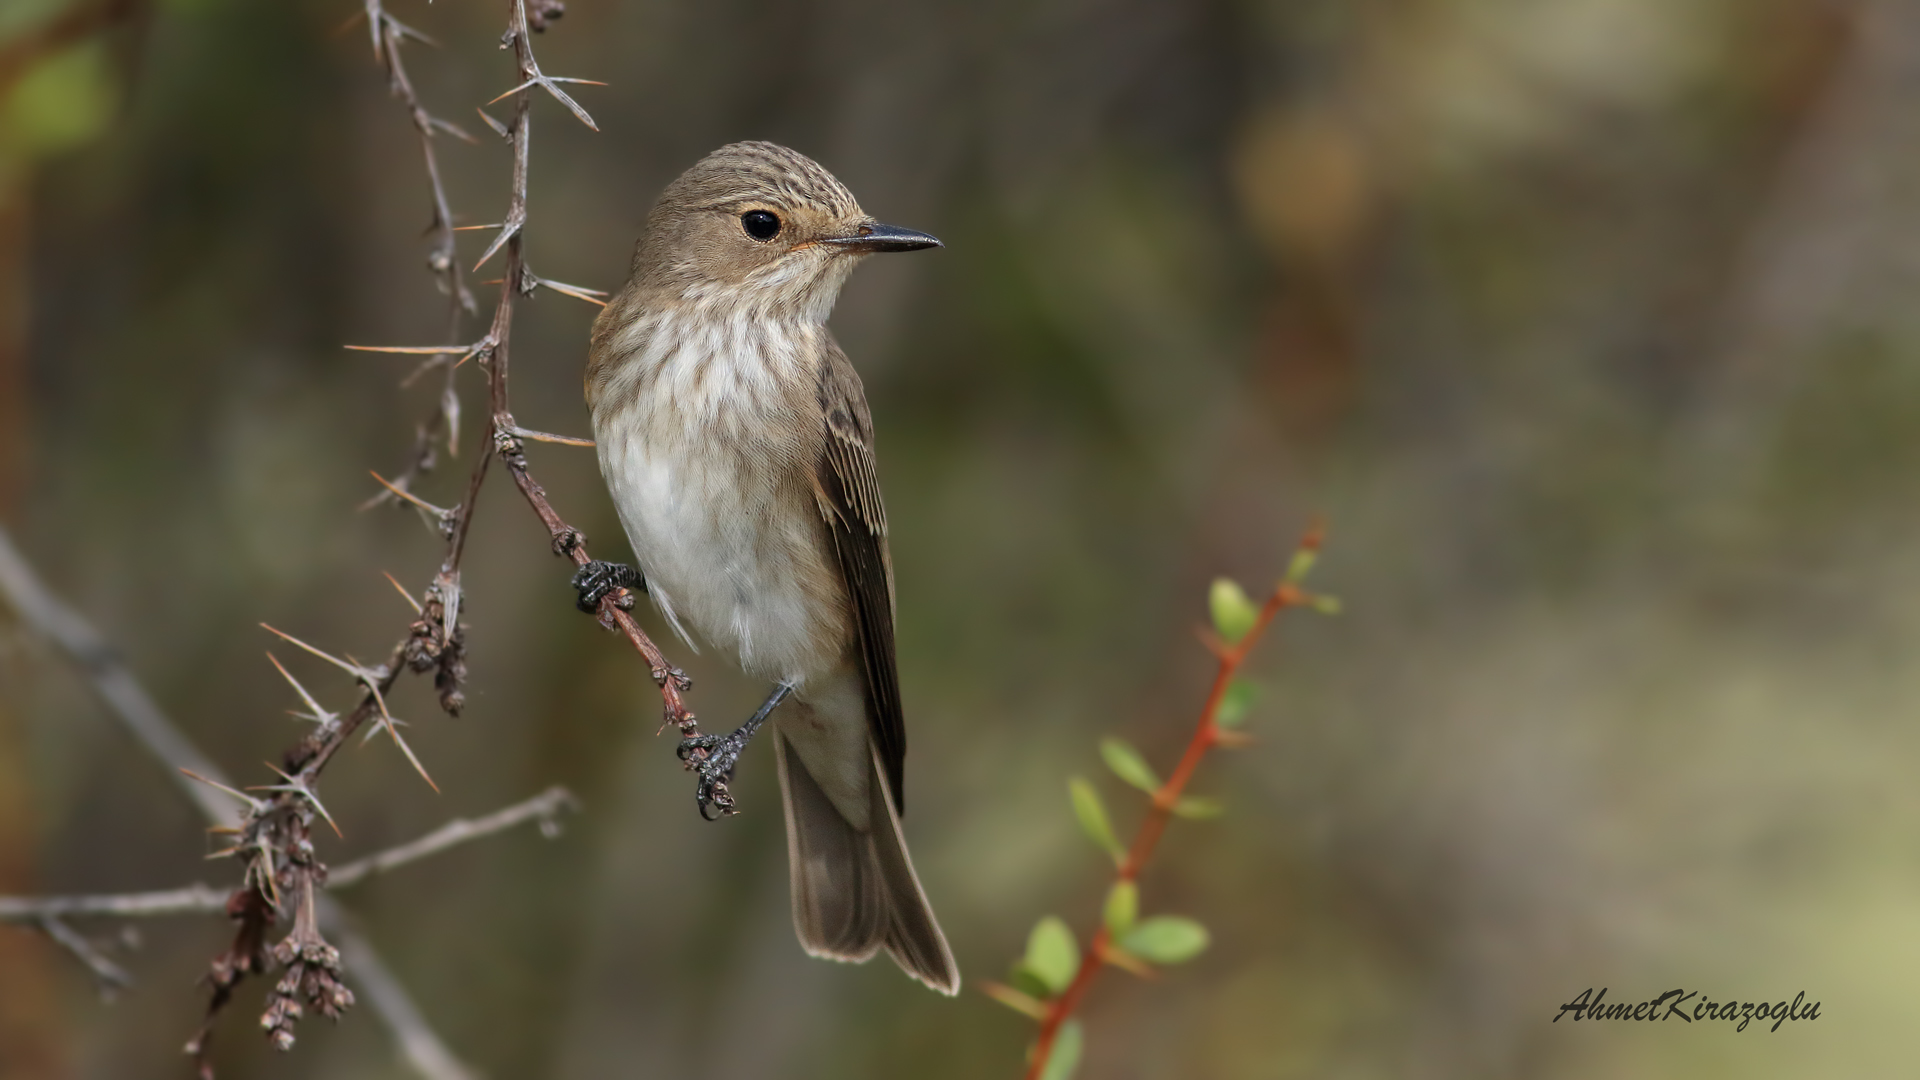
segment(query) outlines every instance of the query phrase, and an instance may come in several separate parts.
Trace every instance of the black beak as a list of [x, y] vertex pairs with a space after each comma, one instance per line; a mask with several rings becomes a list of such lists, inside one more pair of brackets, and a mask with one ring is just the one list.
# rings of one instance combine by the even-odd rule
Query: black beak
[[943, 246], [937, 238], [924, 233], [885, 224], [873, 223], [860, 226], [853, 235], [828, 239], [823, 242], [851, 252], [901, 252]]

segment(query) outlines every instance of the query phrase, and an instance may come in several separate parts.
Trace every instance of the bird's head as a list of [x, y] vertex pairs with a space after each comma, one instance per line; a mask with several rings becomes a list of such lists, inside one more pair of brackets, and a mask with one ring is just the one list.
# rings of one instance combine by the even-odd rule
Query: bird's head
[[767, 142], [740, 142], [721, 147], [696, 163], [665, 189], [649, 216], [646, 233], [635, 252], [633, 282], [644, 292], [663, 301], [720, 305], [751, 310], [764, 317], [824, 320], [853, 266], [867, 253], [918, 250], [941, 245], [933, 236], [879, 223], [864, 212], [848, 189], [812, 159], [787, 148]]

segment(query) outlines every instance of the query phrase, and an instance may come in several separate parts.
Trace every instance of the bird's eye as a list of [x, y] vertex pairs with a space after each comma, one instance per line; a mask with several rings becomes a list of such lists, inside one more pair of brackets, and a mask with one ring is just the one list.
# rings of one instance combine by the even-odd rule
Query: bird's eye
[[757, 240], [764, 241], [770, 240], [778, 234], [782, 224], [778, 216], [768, 210], [750, 210], [741, 215], [741, 222], [744, 229], [749, 236]]

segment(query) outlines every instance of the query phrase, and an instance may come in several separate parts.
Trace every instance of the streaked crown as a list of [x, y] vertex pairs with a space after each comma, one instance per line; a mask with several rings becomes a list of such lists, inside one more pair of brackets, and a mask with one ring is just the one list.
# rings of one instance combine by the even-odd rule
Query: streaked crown
[[773, 203], [788, 209], [808, 208], [833, 219], [856, 219], [863, 214], [853, 194], [828, 171], [812, 159], [789, 148], [765, 141], [746, 141], [726, 145], [708, 154], [666, 188], [658, 205], [681, 210], [732, 210], [756, 202]]

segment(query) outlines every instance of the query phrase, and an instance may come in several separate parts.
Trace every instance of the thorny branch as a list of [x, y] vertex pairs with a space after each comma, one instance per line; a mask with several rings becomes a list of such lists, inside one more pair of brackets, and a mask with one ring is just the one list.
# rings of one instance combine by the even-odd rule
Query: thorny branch
[[[431, 39], [389, 15], [381, 0], [363, 0], [375, 58], [386, 66], [390, 92], [404, 103], [420, 142], [432, 203], [429, 227], [434, 243], [427, 262], [447, 300], [447, 339], [458, 337], [462, 313], [477, 313], [477, 306], [467, 285], [456, 252], [456, 227], [443, 184], [434, 142], [436, 132], [445, 132], [471, 144], [475, 138], [457, 126], [428, 112], [421, 103], [404, 64], [401, 45], [409, 39], [431, 44]], [[443, 435], [449, 455], [458, 454], [460, 403], [456, 388], [454, 352], [431, 354], [401, 384], [406, 387], [437, 367], [445, 370], [441, 392], [435, 411], [416, 427], [415, 443], [408, 463], [387, 491], [377, 494], [361, 507], [367, 509], [406, 494], [414, 480], [436, 467], [438, 442]]]
[[[431, 627], [456, 622], [435, 611], [434, 600], [458, 606], [458, 569], [472, 519], [471, 514], [492, 456], [498, 455], [525, 499], [548, 530], [555, 552], [583, 567], [589, 560], [585, 535], [567, 524], [552, 507], [543, 488], [532, 476], [523, 449], [526, 440], [590, 446], [587, 442], [521, 428], [510, 411], [508, 388], [510, 334], [516, 301], [542, 287], [593, 302], [598, 292], [540, 277], [527, 265], [523, 246], [529, 182], [532, 90], [543, 89], [596, 131], [592, 118], [559, 85], [563, 83], [597, 84], [590, 80], [545, 75], [532, 51], [531, 33], [542, 30], [565, 9], [554, 0], [509, 0], [509, 24], [501, 44], [514, 52], [517, 84], [494, 101], [512, 98], [512, 117], [504, 124], [481, 112], [489, 127], [510, 144], [512, 160], [508, 210], [476, 268], [504, 251], [506, 264], [498, 300], [487, 332], [477, 341], [465, 345], [354, 347], [362, 350], [426, 356], [428, 364], [450, 361], [450, 370], [474, 358], [487, 370], [489, 415], [484, 449], [470, 476], [464, 501], [449, 512], [421, 504], [448, 538], [448, 556], [421, 612], [429, 632], [421, 647], [424, 655], [436, 646]], [[666, 723], [693, 735], [696, 721], [680, 696], [692, 686], [685, 674], [669, 663], [628, 612], [632, 598], [621, 591], [602, 599], [597, 615], [603, 627], [621, 632], [644, 658], [662, 697]], [[398, 40], [419, 34], [404, 28], [387, 39], [385, 55], [392, 58]], [[406, 486], [395, 481], [379, 498], [393, 498]], [[380, 0], [367, 0], [371, 19]]]
[[[25, 625], [63, 650], [87, 675], [114, 715], [180, 782], [215, 828], [231, 828], [236, 820], [232, 805], [212, 786], [228, 787], [217, 768], [165, 716], [109, 644], [84, 619], [45, 588], [0, 527], [0, 592]], [[426, 1080], [472, 1080], [472, 1074], [457, 1062], [420, 1014], [370, 942], [348, 922], [343, 910], [323, 895], [318, 906], [320, 917], [337, 939], [374, 1002], [375, 1011], [400, 1043], [410, 1065]], [[255, 895], [250, 889], [223, 896], [221, 908], [234, 915], [234, 900]], [[55, 928], [42, 922], [42, 927], [71, 950]], [[187, 777], [205, 776], [212, 784], [202, 784]]]
[[[384, 729], [425, 778], [386, 702], [403, 669], [432, 674], [443, 710], [459, 715], [465, 674], [461, 566], [476, 503], [491, 460], [496, 455], [549, 533], [554, 551], [583, 566], [589, 561], [584, 536], [561, 519], [530, 472], [522, 440], [577, 442], [520, 428], [508, 407], [509, 342], [515, 302], [542, 286], [594, 303], [594, 291], [541, 278], [527, 266], [524, 253], [533, 89], [543, 89], [591, 128], [594, 121], [559, 85], [591, 81], [544, 75], [534, 57], [530, 36], [564, 12], [558, 0], [508, 0], [508, 27], [501, 44], [515, 55], [516, 85], [495, 101], [512, 97], [512, 119], [504, 126], [482, 111], [482, 117], [512, 148], [508, 212], [480, 264], [505, 251], [501, 290], [487, 333], [473, 345], [377, 349], [426, 357], [411, 379], [444, 366], [445, 381], [436, 411], [418, 427], [413, 459], [371, 504], [401, 498], [423, 509], [447, 541], [440, 569], [419, 600], [407, 597], [417, 616], [383, 661], [370, 665], [330, 655], [285, 633], [280, 636], [342, 669], [362, 691], [356, 704], [344, 713], [328, 711], [282, 667], [315, 725], [274, 770], [280, 782], [241, 791], [222, 780], [210, 762], [176, 733], [95, 637], [53, 635], [88, 668], [98, 686], [153, 752], [199, 782], [193, 797], [231, 842], [220, 854], [242, 860], [242, 885], [227, 897], [223, 909], [238, 924], [232, 944], [212, 961], [207, 1019], [188, 1047], [205, 1079], [213, 1076], [209, 1050], [212, 1025], [247, 975], [265, 973], [270, 960], [286, 970], [270, 993], [261, 1023], [280, 1050], [294, 1045], [293, 1026], [308, 1007], [334, 1018], [354, 1001], [341, 979], [342, 954], [323, 937], [323, 928], [340, 937], [348, 952], [372, 960], [371, 947], [358, 940], [323, 894], [329, 874], [310, 837], [315, 817], [332, 822], [318, 795], [319, 776], [346, 741], [371, 723], [371, 734]], [[381, 0], [362, 0], [376, 57], [385, 66], [391, 90], [406, 106], [421, 142], [432, 201], [430, 265], [448, 299], [448, 340], [458, 340], [461, 314], [474, 306], [457, 259], [453, 221], [432, 140], [436, 132], [465, 133], [424, 110], [401, 58], [405, 41], [428, 39], [390, 16]], [[489, 411], [485, 435], [458, 506], [442, 511], [410, 492], [411, 483], [434, 466], [439, 437], [444, 433], [450, 453], [457, 449], [460, 408], [453, 378], [466, 359], [476, 359], [487, 373]], [[691, 681], [669, 663], [628, 612], [633, 599], [622, 590], [601, 599], [597, 615], [603, 626], [622, 632], [644, 658], [662, 697], [666, 723], [694, 735], [696, 719], [681, 700]], [[417, 1069], [433, 1077], [466, 1074], [425, 1027], [390, 975], [370, 968], [361, 979], [388, 1006], [382, 1010]], [[290, 913], [293, 930], [275, 945], [267, 942], [275, 924]], [[422, 841], [432, 851], [459, 841], [451, 835]], [[239, 810], [221, 800], [214, 788], [235, 800]]]
[[[514, 421], [508, 401], [509, 339], [515, 299], [530, 294], [544, 282], [526, 267], [522, 243], [527, 217], [531, 90], [542, 87], [592, 127], [591, 118], [555, 83], [584, 81], [543, 76], [532, 51], [527, 0], [509, 0], [509, 25], [502, 44], [514, 51], [519, 82], [510, 95], [514, 98], [512, 119], [504, 126], [487, 117], [490, 125], [512, 145], [513, 161], [509, 208], [500, 233], [479, 262], [483, 263], [504, 248], [506, 261], [499, 301], [480, 356], [489, 373], [489, 443], [542, 523], [547, 527], [555, 551], [583, 567], [589, 560], [585, 535], [568, 525], [553, 509], [541, 485], [531, 476], [524, 453], [524, 439], [533, 436]], [[601, 599], [597, 615], [603, 627], [619, 630], [642, 655], [661, 694], [667, 723], [690, 735], [695, 732], [695, 719], [680, 696], [692, 686], [684, 673], [670, 664], [625, 608], [632, 600], [618, 592]], [[553, 17], [555, 4], [540, 3], [534, 30]], [[458, 526], [453, 544], [456, 555], [465, 537], [465, 523]], [[469, 491], [469, 501], [477, 491], [483, 469], [477, 469]]]
[[[229, 789], [244, 807], [226, 854], [244, 860], [243, 886], [229, 900], [228, 911], [240, 923], [232, 946], [213, 962], [207, 1025], [190, 1046], [210, 1076], [205, 1050], [212, 1023], [245, 975], [263, 972], [269, 957], [287, 970], [272, 992], [262, 1022], [277, 1047], [288, 1049], [305, 1006], [334, 1017], [353, 1000], [340, 981], [340, 954], [321, 937], [315, 903], [329, 876], [310, 839], [315, 816], [331, 821], [316, 792], [320, 775], [345, 741], [368, 724], [386, 732], [425, 778], [426, 773], [403, 739], [386, 700], [401, 671], [432, 672], [443, 710], [457, 716], [464, 703], [461, 687], [465, 674], [461, 565], [479, 495], [492, 459], [496, 454], [552, 537], [555, 552], [586, 564], [585, 537], [558, 517], [526, 464], [522, 430], [508, 408], [508, 350], [515, 302], [543, 284], [573, 296], [590, 291], [543, 280], [526, 267], [523, 249], [529, 172], [531, 90], [542, 88], [591, 127], [592, 119], [558, 84], [589, 81], [544, 75], [534, 58], [530, 36], [563, 10], [552, 0], [510, 0], [503, 46], [512, 48], [517, 74], [511, 122], [503, 126], [482, 112], [490, 127], [511, 144], [512, 162], [508, 213], [480, 265], [504, 249], [507, 265], [488, 333], [473, 346], [382, 350], [425, 354], [427, 367], [445, 363], [448, 381], [436, 414], [423, 426], [414, 461], [387, 490], [391, 496], [411, 496], [406, 484], [429, 466], [433, 432], [457, 430], [458, 406], [451, 379], [463, 360], [474, 357], [487, 372], [489, 410], [486, 434], [458, 506], [432, 514], [447, 542], [440, 570], [414, 606], [417, 617], [383, 663], [370, 666], [333, 656], [282, 633], [287, 640], [343, 669], [364, 692], [346, 714], [328, 712], [289, 674], [316, 727], [285, 756], [277, 784], [263, 786], [261, 799]], [[449, 297], [449, 339], [458, 338], [459, 317], [468, 300], [454, 254], [454, 231], [431, 142], [435, 130], [458, 131], [425, 111], [413, 90], [399, 51], [406, 39], [424, 37], [390, 17], [379, 0], [363, 0], [377, 55], [387, 66], [390, 85], [407, 106], [422, 142], [434, 207], [435, 252], [430, 262]], [[661, 693], [668, 722], [691, 734], [695, 722], [680, 696], [691, 684], [656, 648], [625, 609], [631, 598], [614, 594], [600, 601], [601, 624], [621, 630], [642, 654]], [[291, 903], [293, 931], [269, 951], [264, 936]]]

